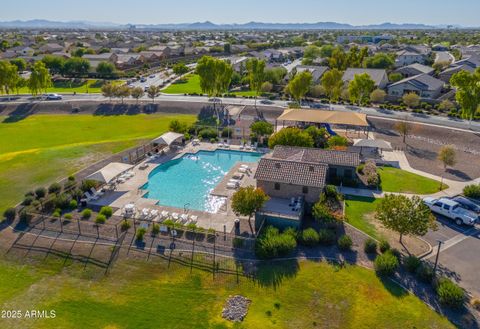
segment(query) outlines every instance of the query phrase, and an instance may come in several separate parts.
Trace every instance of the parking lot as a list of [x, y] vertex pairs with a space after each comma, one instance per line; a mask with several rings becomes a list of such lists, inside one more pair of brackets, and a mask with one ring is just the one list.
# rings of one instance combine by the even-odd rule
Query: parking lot
[[433, 247], [433, 252], [425, 258], [434, 263], [437, 252], [438, 241], [442, 241], [439, 258], [439, 269], [446, 275], [459, 281], [460, 285], [466, 289], [477, 298], [480, 297], [480, 262], [478, 262], [478, 255], [480, 255], [480, 225], [470, 226], [459, 226], [451, 220], [441, 216], [436, 216], [438, 228], [436, 231], [429, 231], [423, 238], [429, 242]]

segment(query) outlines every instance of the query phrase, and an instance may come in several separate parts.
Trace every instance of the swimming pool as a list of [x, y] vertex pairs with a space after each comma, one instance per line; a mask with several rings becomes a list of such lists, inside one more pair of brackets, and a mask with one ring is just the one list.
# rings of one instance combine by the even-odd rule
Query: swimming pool
[[142, 197], [159, 200], [158, 204], [171, 207], [192, 209], [210, 212], [217, 212], [219, 208], [223, 205], [225, 198], [211, 196], [210, 193], [214, 188], [235, 164], [237, 162], [246, 162], [253, 163], [258, 162], [262, 155], [261, 153], [257, 153], [228, 150], [218, 150], [214, 151], [200, 151], [194, 154], [188, 153], [177, 159], [169, 161], [158, 166], [149, 174], [148, 181], [141, 189], [149, 191]]

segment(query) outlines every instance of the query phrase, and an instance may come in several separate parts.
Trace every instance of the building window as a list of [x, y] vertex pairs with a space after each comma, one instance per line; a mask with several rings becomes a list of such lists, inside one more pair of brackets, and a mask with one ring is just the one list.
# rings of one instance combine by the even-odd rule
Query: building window
[[307, 186], [303, 186], [302, 191], [303, 194], [308, 194], [308, 187]]
[[275, 183], [274, 186], [275, 191], [276, 190], [280, 190], [280, 183]]
[[350, 169], [346, 169], [344, 172], [345, 179], [346, 178], [351, 179], [352, 177], [352, 170]]

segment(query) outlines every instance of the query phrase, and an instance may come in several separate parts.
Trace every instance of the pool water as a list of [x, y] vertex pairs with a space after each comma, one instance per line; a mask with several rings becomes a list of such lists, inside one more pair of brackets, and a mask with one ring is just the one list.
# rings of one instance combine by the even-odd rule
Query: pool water
[[188, 153], [177, 159], [169, 161], [158, 166], [149, 174], [148, 182], [141, 188], [148, 191], [143, 197], [153, 199], [159, 200], [159, 205], [205, 211], [214, 213], [218, 211], [225, 201], [225, 198], [210, 195], [210, 193], [215, 187], [237, 162], [244, 162], [253, 163], [258, 162], [262, 155], [261, 153], [257, 153], [226, 150], [217, 150], [215, 151], [200, 151], [194, 154]]

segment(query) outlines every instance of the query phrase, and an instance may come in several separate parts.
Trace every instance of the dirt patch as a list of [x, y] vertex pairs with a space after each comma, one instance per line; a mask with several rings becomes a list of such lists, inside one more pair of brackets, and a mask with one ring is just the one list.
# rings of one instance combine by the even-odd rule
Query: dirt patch
[[[385, 140], [392, 143], [393, 148], [403, 148], [410, 164], [413, 168], [439, 176], [443, 174], [445, 178], [460, 181], [468, 181], [480, 177], [480, 134], [416, 124], [411, 124], [411, 130], [406, 139], [406, 146], [403, 142], [403, 138], [395, 131], [394, 126], [395, 122], [377, 119], [369, 119], [374, 130], [375, 138]], [[443, 165], [437, 158], [438, 153], [443, 145], [453, 145], [456, 151], [456, 158], [457, 162], [453, 168], [449, 168], [445, 174], [444, 172]]]
[[406, 236], [402, 237], [403, 243], [402, 245], [399, 241], [399, 234], [393, 231], [386, 228], [378, 221], [374, 219], [374, 214], [370, 213], [365, 215], [365, 219], [375, 227], [379, 235], [386, 239], [389, 243], [391, 247], [400, 250], [402, 253], [407, 254], [420, 255], [430, 250], [430, 245], [425, 241], [413, 236]]

